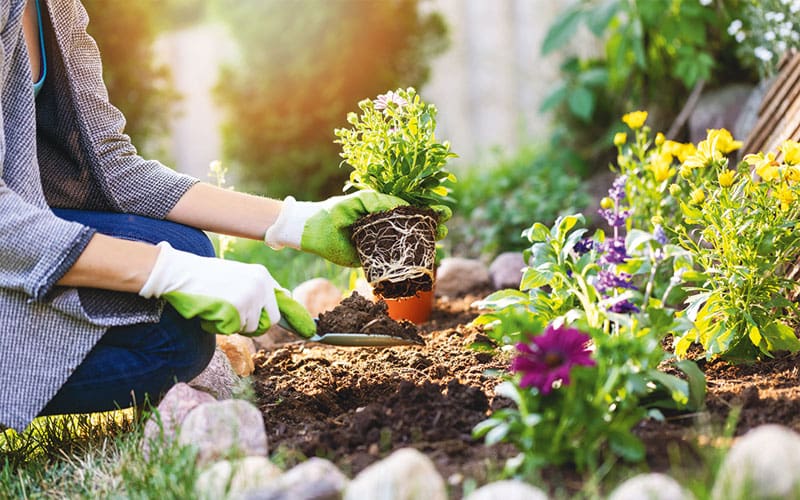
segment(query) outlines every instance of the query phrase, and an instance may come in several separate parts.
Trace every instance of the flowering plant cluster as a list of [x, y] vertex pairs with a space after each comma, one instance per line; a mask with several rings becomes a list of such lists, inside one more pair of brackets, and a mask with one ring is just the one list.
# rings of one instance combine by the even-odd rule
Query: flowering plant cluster
[[741, 19], [734, 19], [728, 26], [727, 31], [740, 45], [739, 55], [742, 60], [757, 68], [762, 77], [766, 77], [772, 74], [782, 55], [791, 48], [800, 48], [800, 0], [761, 0], [744, 2]]
[[687, 374], [686, 380], [659, 371], [656, 367], [670, 357], [660, 345], [665, 334], [689, 328], [684, 321], [650, 294], [656, 261], [686, 262], [677, 257], [686, 253], [674, 245], [661, 245], [652, 234], [638, 231], [621, 234], [630, 210], [624, 203], [624, 178], [619, 178], [608, 196], [616, 203], [602, 209], [615, 229], [613, 236], [607, 239], [601, 230], [587, 238], [581, 214], [559, 218], [551, 229], [537, 223], [524, 233], [532, 244], [525, 256], [531, 264], [526, 269], [519, 290], [504, 290], [490, 295], [479, 305], [488, 311], [475, 321], [486, 326], [488, 335], [498, 344], [513, 347], [515, 354], [510, 373], [496, 391], [512, 400], [516, 407], [499, 410], [475, 428], [474, 433], [489, 443], [504, 441], [514, 443], [521, 453], [507, 464], [507, 473], [527, 473], [548, 464], [572, 463], [582, 471], [595, 469], [605, 459], [614, 455], [633, 461], [643, 459], [644, 449], [631, 430], [643, 417], [660, 415], [658, 408], [696, 408], [702, 403], [705, 387], [702, 375], [692, 362], [681, 362], [676, 366]]
[[689, 199], [681, 202], [683, 221], [674, 230], [680, 244], [692, 253], [701, 273], [699, 281], [688, 299], [687, 316], [694, 321], [694, 327], [676, 338], [676, 353], [684, 356], [692, 342], [701, 343], [709, 357], [719, 355], [732, 359], [752, 360], [779, 350], [800, 351], [800, 344], [794, 332], [798, 322], [798, 307], [789, 298], [796, 293], [797, 283], [787, 276], [800, 255], [800, 203], [800, 143], [785, 141], [779, 151], [746, 155], [736, 169], [729, 168], [728, 160], [721, 151], [713, 130], [698, 148], [704, 152], [696, 163], [686, 160], [681, 169], [705, 170], [706, 175], [695, 177], [686, 175], [686, 183], [691, 188]]
[[343, 162], [352, 167], [349, 183], [344, 188], [368, 189], [402, 198], [411, 205], [421, 207], [436, 207], [437, 211], [446, 210], [443, 205], [452, 201], [448, 195], [450, 191], [449, 185], [456, 177], [445, 168], [448, 159], [457, 156], [451, 152], [449, 141], [438, 141], [435, 136], [437, 110], [435, 106], [424, 102], [412, 87], [388, 92], [373, 99], [365, 99], [358, 104], [362, 114], [351, 112], [346, 116], [351, 128], [340, 128], [335, 130], [336, 142], [342, 145]]

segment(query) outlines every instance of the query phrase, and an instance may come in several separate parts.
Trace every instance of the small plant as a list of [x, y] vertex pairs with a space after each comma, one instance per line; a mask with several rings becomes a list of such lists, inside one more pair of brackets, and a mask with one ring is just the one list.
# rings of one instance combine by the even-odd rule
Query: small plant
[[586, 230], [580, 227], [582, 216], [560, 217], [551, 229], [537, 222], [525, 234], [532, 244], [526, 256], [531, 264], [524, 272], [520, 290], [504, 290], [488, 296], [480, 306], [490, 311], [475, 321], [486, 326], [489, 337], [500, 345], [515, 345], [516, 356], [504, 381], [497, 389], [497, 393], [510, 399], [516, 407], [499, 410], [473, 430], [488, 443], [511, 442], [521, 454], [507, 463], [507, 474], [529, 474], [547, 465], [572, 463], [581, 471], [593, 471], [614, 455], [634, 462], [644, 458], [644, 446], [631, 432], [634, 425], [648, 416], [661, 418], [660, 408], [699, 408], [703, 403], [705, 387], [703, 376], [694, 363], [686, 361], [674, 364], [688, 376], [685, 380], [658, 370], [659, 364], [671, 358], [660, 345], [665, 336], [689, 328], [677, 312], [664, 306], [665, 301], [653, 296], [659, 262], [670, 262], [675, 266], [686, 266], [685, 252], [673, 245], [661, 245], [653, 235], [640, 230], [621, 234], [630, 210], [624, 203], [624, 177], [619, 178], [609, 193], [615, 204], [602, 209], [615, 231], [609, 239], [600, 230], [591, 238], [584, 237]]
[[417, 291], [431, 290], [433, 283], [433, 273], [437, 238], [445, 235], [440, 232], [451, 213], [447, 205], [451, 202], [449, 185], [456, 177], [445, 168], [447, 161], [454, 156], [447, 141], [439, 142], [435, 136], [437, 110], [433, 105], [425, 103], [413, 88], [393, 90], [374, 99], [365, 99], [358, 104], [362, 114], [349, 113], [347, 119], [352, 128], [336, 129], [337, 143], [342, 145], [343, 162], [353, 169], [344, 190], [371, 190], [401, 198], [409, 204], [383, 214], [371, 214], [353, 224], [353, 238], [368, 280], [379, 295], [387, 298], [413, 296]]
[[762, 0], [743, 2], [744, 6], [741, 13], [741, 17], [731, 21], [727, 28], [727, 32], [740, 44], [737, 51], [740, 58], [747, 64], [756, 68], [762, 78], [770, 77], [774, 73], [776, 66], [780, 59], [788, 50], [800, 48], [800, 21], [798, 17], [800, 13], [800, 0]]
[[797, 291], [797, 283], [788, 276], [798, 257], [800, 214], [800, 143], [786, 141], [780, 148], [780, 156], [774, 152], [747, 155], [735, 169], [730, 169], [724, 151], [727, 135], [711, 129], [707, 139], [697, 145], [698, 153], [685, 161], [682, 166], [685, 198], [680, 201], [683, 222], [674, 229], [680, 244], [691, 252], [701, 271], [697, 285], [688, 299], [687, 315], [694, 320], [694, 328], [677, 338], [676, 353], [684, 356], [692, 342], [701, 343], [708, 357], [719, 356], [737, 360], [753, 360], [780, 350], [797, 351], [800, 347], [795, 331], [798, 324], [797, 305], [789, 299]]

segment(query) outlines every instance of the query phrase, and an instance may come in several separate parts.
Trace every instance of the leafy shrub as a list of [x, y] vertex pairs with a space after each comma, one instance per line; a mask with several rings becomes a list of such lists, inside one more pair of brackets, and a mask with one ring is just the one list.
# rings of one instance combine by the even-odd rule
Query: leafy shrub
[[554, 147], [573, 151], [584, 160], [587, 173], [609, 163], [608, 150], [604, 147], [613, 134], [621, 130], [616, 118], [628, 109], [645, 107], [650, 110], [658, 127], [668, 125], [683, 106], [692, 88], [701, 81], [710, 86], [733, 81], [754, 81], [756, 75], [743, 69], [743, 64], [735, 58], [734, 41], [726, 32], [729, 21], [740, 12], [742, 1], [714, 2], [658, 0], [581, 0], [564, 10], [549, 29], [542, 46], [542, 54], [550, 54], [564, 47], [583, 24], [603, 44], [604, 55], [588, 58], [568, 57], [562, 66], [563, 80], [543, 103], [543, 110], [554, 110], [555, 124], [552, 139]]
[[756, 67], [761, 77], [767, 77], [774, 73], [777, 64], [785, 53], [791, 49], [800, 49], [800, 2], [793, 0], [751, 0], [745, 2], [741, 13], [741, 17], [733, 20], [728, 26], [727, 32], [735, 38], [738, 43], [737, 54], [744, 63], [750, 67]]
[[418, 8], [419, 0], [377, 1], [342, 0], [323, 2], [315, 0], [241, 0], [225, 3], [219, 14], [231, 27], [231, 33], [240, 44], [242, 64], [227, 68], [222, 74], [217, 94], [226, 114], [223, 143], [226, 159], [236, 166], [242, 187], [280, 197], [291, 193], [300, 199], [340, 193], [347, 175], [339, 166], [338, 146], [334, 144], [333, 129], [346, 126], [345, 117], [365, 95], [376, 95], [385, 89], [410, 86], [419, 87], [428, 79], [428, 59], [446, 47], [444, 20], [437, 13], [422, 13]]
[[512, 156], [497, 155], [490, 166], [474, 166], [466, 169], [453, 189], [453, 196], [456, 200], [453, 220], [445, 243], [452, 253], [463, 256], [478, 256], [491, 257], [503, 251], [522, 250], [527, 246], [521, 235], [532, 219], [551, 223], [556, 217], [582, 209], [588, 202], [588, 198], [578, 178], [555, 166], [552, 160], [552, 153], [543, 148], [528, 147]]

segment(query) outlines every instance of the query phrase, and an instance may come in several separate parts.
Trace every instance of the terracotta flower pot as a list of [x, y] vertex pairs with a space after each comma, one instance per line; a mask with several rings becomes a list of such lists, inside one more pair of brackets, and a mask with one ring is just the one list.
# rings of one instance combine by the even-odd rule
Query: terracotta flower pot
[[414, 296], [399, 298], [382, 298], [386, 303], [388, 307], [388, 313], [391, 318], [397, 321], [406, 320], [416, 324], [420, 324], [429, 320], [435, 303], [434, 291], [432, 289], [427, 291], [419, 291]]

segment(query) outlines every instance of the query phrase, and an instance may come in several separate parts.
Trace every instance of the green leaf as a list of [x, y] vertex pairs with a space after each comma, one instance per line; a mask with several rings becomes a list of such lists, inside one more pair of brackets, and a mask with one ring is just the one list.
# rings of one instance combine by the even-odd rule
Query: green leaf
[[509, 381], [506, 381], [501, 383], [496, 387], [495, 391], [495, 395], [505, 397], [512, 400], [517, 406], [521, 406], [523, 396], [521, 393], [519, 388]]
[[689, 386], [689, 397], [686, 409], [690, 411], [697, 411], [705, 407], [706, 387], [706, 380], [704, 374], [693, 360], [682, 360], [675, 363], [675, 366], [683, 372], [687, 378]]
[[550, 235], [548, 228], [542, 223], [536, 222], [529, 228], [523, 231], [523, 237], [526, 237], [531, 243], [542, 242], [547, 240]]
[[494, 427], [486, 433], [485, 437], [485, 441], [486, 445], [490, 446], [498, 443], [502, 441], [508, 434], [511, 429], [510, 425], [504, 422], [503, 422], [498, 425]]
[[564, 11], [554, 22], [550, 27], [544, 39], [541, 49], [541, 54], [546, 55], [562, 47], [573, 37], [577, 30], [579, 24], [582, 20], [584, 12], [582, 8], [579, 4]]
[[595, 36], [600, 37], [604, 32], [616, 14], [620, 6], [619, 0], [607, 0], [604, 4], [594, 9], [590, 16], [587, 16], [586, 25]]
[[552, 265], [546, 263], [537, 268], [529, 267], [524, 272], [520, 287], [521, 290], [529, 290], [539, 288], [550, 283], [553, 278], [554, 274], [552, 270]]
[[562, 83], [554, 90], [544, 98], [540, 106], [539, 111], [541, 112], [545, 112], [549, 111], [557, 106], [563, 102], [566, 98], [568, 89], [567, 85]]
[[645, 457], [645, 448], [642, 442], [630, 432], [626, 432], [615, 430], [609, 434], [609, 443], [613, 452], [629, 462], [639, 462]]
[[768, 343], [770, 351], [779, 351], [784, 350], [792, 352], [800, 350], [800, 341], [796, 336], [792, 328], [779, 321], [773, 321], [762, 329], [762, 334]]
[[569, 93], [567, 100], [570, 111], [576, 116], [586, 122], [590, 120], [593, 114], [595, 106], [595, 96], [591, 91], [584, 87], [580, 86], [573, 89], [573, 91]]

